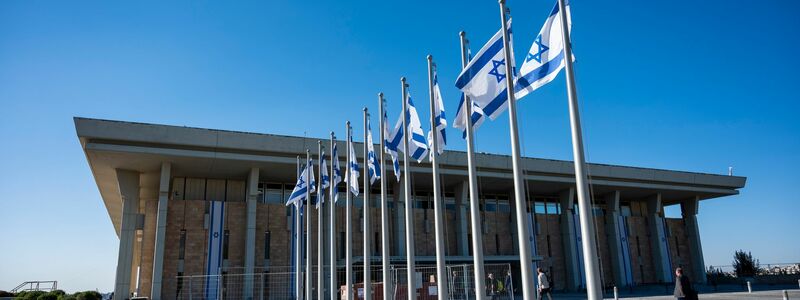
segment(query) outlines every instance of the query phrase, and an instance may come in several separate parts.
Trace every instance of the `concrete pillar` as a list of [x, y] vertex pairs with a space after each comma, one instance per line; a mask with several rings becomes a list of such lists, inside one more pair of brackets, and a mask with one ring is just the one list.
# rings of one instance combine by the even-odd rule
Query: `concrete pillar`
[[682, 213], [688, 240], [691, 257], [691, 270], [693, 275], [692, 279], [696, 282], [705, 284], [706, 282], [704, 261], [702, 247], [699, 233], [699, 229], [696, 216], [699, 210], [699, 197], [695, 196], [694, 198], [681, 202]]
[[255, 261], [256, 227], [257, 203], [258, 190], [259, 172], [259, 168], [251, 168], [248, 176], [246, 198], [246, 233], [245, 242], [244, 273], [249, 275], [244, 278], [243, 289], [243, 299], [253, 299], [253, 277]]
[[579, 263], [580, 257], [578, 257], [575, 226], [573, 221], [574, 209], [575, 188], [570, 188], [559, 193], [560, 206], [561, 212], [560, 218], [563, 249], [564, 255], [566, 284], [565, 289], [569, 291], [576, 291], [580, 288], [581, 282], [581, 273], [582, 271], [579, 267]]
[[650, 234], [650, 239], [655, 276], [657, 282], [672, 282], [671, 267], [668, 263], [668, 250], [666, 246], [666, 237], [663, 224], [663, 207], [661, 193], [646, 198], [648, 216], [647, 217]]
[[612, 270], [615, 286], [622, 287], [632, 284], [627, 280], [625, 264], [625, 260], [622, 243], [627, 243], [627, 239], [621, 238], [625, 233], [620, 231], [620, 191], [615, 191], [605, 195], [606, 211], [605, 219], [606, 225], [606, 232], [609, 249]]
[[122, 213], [119, 237], [120, 241], [115, 281], [114, 300], [120, 300], [129, 298], [131, 290], [131, 279], [135, 239], [136, 237], [136, 225], [138, 217], [139, 199], [139, 172], [117, 169], [116, 172], [120, 197], [122, 202]]
[[156, 227], [155, 242], [153, 262], [153, 270], [151, 292], [151, 299], [156, 300], [160, 300], [163, 275], [163, 263], [164, 251], [165, 235], [167, 223], [168, 203], [170, 189], [169, 187], [171, 174], [171, 164], [167, 162], [163, 162], [161, 168], [159, 185], [158, 208], [156, 219]]
[[394, 214], [395, 212], [394, 224], [395, 256], [401, 256], [405, 257], [406, 254], [405, 249], [405, 202], [403, 184], [404, 177], [402, 177], [399, 182], [395, 182], [393, 190], [394, 192]]
[[456, 228], [457, 256], [468, 256], [469, 254], [468, 225], [467, 227], [468, 222], [467, 215], [468, 217], [469, 187], [467, 181], [464, 181], [458, 185], [455, 190], [455, 216]]

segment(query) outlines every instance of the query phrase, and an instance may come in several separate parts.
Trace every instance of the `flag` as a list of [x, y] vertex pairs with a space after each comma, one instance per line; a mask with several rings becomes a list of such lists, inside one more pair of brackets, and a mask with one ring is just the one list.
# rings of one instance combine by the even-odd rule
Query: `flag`
[[[339, 183], [342, 182], [341, 170], [339, 161], [338, 156], [337, 144], [338, 143], [334, 142], [332, 152], [332, 161], [333, 171], [332, 187], [335, 191]], [[334, 193], [334, 203], [338, 201], [338, 191]]]
[[324, 150], [321, 155], [320, 161], [321, 177], [321, 186], [318, 192], [318, 200], [316, 203], [316, 208], [320, 208], [321, 205], [324, 204], [325, 191], [330, 185], [330, 179], [327, 168], [327, 164], [324, 152]]
[[[437, 144], [437, 150], [438, 154], [442, 154], [446, 145], [446, 134], [445, 130], [447, 126], [446, 117], [441, 92], [438, 83], [438, 77], [436, 72], [434, 69], [433, 77], [434, 115], [434, 120], [435, 128], [432, 128], [428, 135], [429, 143], [433, 144], [434, 140]], [[435, 133], [436, 137], [434, 138], [431, 133]]]
[[[390, 154], [392, 160], [394, 173], [398, 182], [399, 182], [401, 173], [399, 164], [398, 155], [398, 144], [400, 143], [402, 136], [402, 125], [395, 126], [391, 133], [388, 124], [388, 119], [385, 110], [383, 116], [384, 138], [384, 152]], [[398, 122], [402, 122], [402, 119], [398, 118]]]
[[[466, 138], [466, 118], [465, 120], [466, 108], [465, 103], [466, 101], [464, 93], [462, 93], [454, 121], [453, 127], [462, 130], [462, 138]], [[482, 124], [485, 119], [483, 111], [473, 100], [472, 105], [472, 113], [471, 122], [473, 125], [473, 131], [477, 129]]]
[[[459, 76], [456, 82], [456, 87], [466, 94], [476, 105], [482, 109], [483, 115], [488, 116], [492, 119], [496, 119], [507, 107], [508, 103], [508, 96], [506, 90], [506, 63], [510, 63], [514, 67], [513, 47], [513, 43], [509, 42], [512, 55], [509, 62], [506, 61], [504, 52], [503, 33], [501, 29], [479, 50], [475, 58], [470, 61]], [[511, 35], [511, 21], [509, 18], [509, 38]], [[473, 124], [478, 123], [473, 120]]]
[[359, 166], [357, 162], [353, 145], [352, 136], [348, 142], [349, 160], [347, 164], [347, 169], [345, 179], [346, 182], [349, 187], [350, 192], [352, 192], [355, 196], [359, 196], [359, 187], [358, 183], [359, 173]]
[[367, 161], [368, 173], [370, 185], [375, 184], [373, 183], [381, 178], [381, 171], [374, 148], [372, 136], [371, 131], [371, 126], [370, 121], [371, 120], [367, 119]]
[[[529, 52], [528, 52], [520, 70], [521, 76], [517, 78], [515, 86], [515, 96], [518, 100], [542, 86], [552, 81], [565, 66], [564, 57], [564, 47], [562, 33], [561, 17], [558, 4], [557, 2], [534, 41]], [[568, 27], [571, 27], [569, 8], [568, 3], [566, 9], [567, 13]]]
[[[421, 122], [418, 114], [410, 94], [407, 94], [407, 110], [405, 113], [407, 128], [406, 132], [411, 132], [411, 137], [408, 142], [409, 148], [408, 155], [419, 162], [421, 162], [428, 152], [428, 148], [424, 133], [421, 127]], [[403, 143], [400, 143], [397, 148], [401, 151], [406, 152]], [[402, 127], [402, 119], [396, 126]]]
[[[302, 201], [306, 199], [306, 194], [309, 188], [312, 194], [315, 190], [314, 186], [315, 182], [313, 175], [313, 167], [311, 164], [310, 160], [309, 160], [301, 173], [295, 186], [286, 203], [287, 206], [291, 204], [302, 205]], [[310, 167], [310, 172], [306, 172]]]

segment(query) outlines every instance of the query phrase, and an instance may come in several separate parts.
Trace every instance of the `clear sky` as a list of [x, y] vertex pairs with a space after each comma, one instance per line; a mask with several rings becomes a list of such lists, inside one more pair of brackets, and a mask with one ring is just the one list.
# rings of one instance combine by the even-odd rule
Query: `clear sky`
[[[74, 116], [326, 138], [329, 130], [343, 131], [345, 120], [360, 121], [363, 105], [377, 111], [376, 92], [386, 92], [391, 120], [399, 110], [400, 76], [407, 76], [423, 119], [428, 116], [425, 55], [432, 54], [438, 64], [447, 113], [454, 117], [459, 95], [453, 84], [461, 66], [457, 32], [466, 30], [475, 51], [500, 27], [497, 1], [409, 1], [390, 3], [383, 1], [294, 1], [215, 3], [204, 1], [137, 1], [130, 3], [99, 1], [0, 1], [0, 285], [0, 289], [9, 289], [26, 280], [57, 280], [66, 291], [113, 288], [118, 241], [77, 138], [72, 120]], [[573, 35], [577, 79], [589, 162], [726, 174], [731, 165], [735, 174], [749, 177], [741, 195], [701, 202], [699, 220], [706, 265], [729, 265], [735, 249], [749, 250], [764, 263], [800, 262], [800, 198], [795, 190], [800, 186], [800, 100], [797, 95], [800, 39], [800, 1], [579, 1], [572, 3]], [[564, 76], [518, 102], [524, 156], [571, 160], [572, 159]], [[514, 20], [516, 57], [523, 57], [555, 2], [508, 0]], [[483, 125], [476, 139], [479, 152], [510, 153], [506, 117]], [[457, 131], [448, 128], [452, 149], [465, 149]]]

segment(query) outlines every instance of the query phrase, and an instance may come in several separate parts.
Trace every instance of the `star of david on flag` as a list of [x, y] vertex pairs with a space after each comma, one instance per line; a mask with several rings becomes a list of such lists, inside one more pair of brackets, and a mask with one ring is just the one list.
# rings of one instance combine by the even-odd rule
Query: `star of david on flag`
[[327, 164], [324, 151], [323, 151], [321, 155], [320, 161], [321, 179], [321, 186], [318, 191], [317, 198], [319, 199], [316, 203], [316, 208], [319, 209], [322, 204], [324, 204], [325, 193], [325, 189], [327, 189], [330, 185], [330, 179], [327, 168]]
[[[331, 157], [332, 161], [333, 173], [332, 186], [331, 188], [335, 189], [342, 180], [341, 171], [338, 155], [337, 143], [334, 141]], [[338, 202], [338, 193], [334, 193], [334, 202]]]
[[402, 120], [398, 116], [398, 121], [401, 125], [396, 125], [391, 132], [388, 125], [388, 120], [386, 111], [385, 110], [382, 119], [384, 131], [384, 149], [383, 151], [391, 156], [394, 173], [398, 182], [400, 181], [401, 172], [398, 157], [398, 145], [401, 141], [403, 135], [402, 124]]
[[[434, 68], [433, 75], [433, 80], [434, 112], [433, 112], [435, 128], [428, 132], [428, 141], [431, 146], [428, 147], [432, 149], [432, 144], [435, 140], [437, 144], [437, 153], [442, 154], [446, 146], [446, 131], [447, 124], [443, 101], [438, 82], [438, 76], [436, 71]], [[432, 136], [435, 131], [436, 138]], [[431, 156], [434, 151], [430, 151]]]
[[368, 117], [367, 122], [367, 151], [368, 149], [367, 157], [367, 161], [368, 173], [370, 185], [381, 178], [381, 171], [380, 166], [378, 163], [376, 154], [374, 150], [374, 146], [371, 131], [371, 127], [370, 120]]
[[[488, 116], [492, 119], [496, 119], [507, 107], [508, 97], [506, 90], [506, 62], [514, 67], [513, 46], [513, 37], [509, 42], [511, 57], [507, 60], [504, 52], [503, 33], [501, 29], [486, 43], [470, 61], [459, 76], [456, 82], [456, 87], [472, 100], [475, 106], [479, 107], [479, 110], [473, 109], [473, 128], [477, 128], [476, 124], [480, 123], [483, 116]], [[462, 121], [456, 120], [458, 128], [466, 128], [463, 113], [458, 114]], [[509, 36], [511, 38], [511, 20], [508, 20]], [[481, 112], [476, 119], [475, 112]], [[458, 106], [463, 107], [463, 103]]]
[[295, 187], [289, 197], [286, 203], [287, 206], [291, 204], [302, 206], [303, 204], [303, 200], [306, 200], [306, 193], [314, 193], [316, 190], [315, 186], [316, 182], [314, 178], [313, 165], [311, 164], [311, 160], [307, 160], [306, 166], [304, 168], [301, 172]]
[[[562, 32], [561, 13], [559, 9], [559, 5], [556, 3], [533, 43], [520, 70], [521, 76], [518, 77], [515, 86], [515, 96], [518, 100], [544, 85], [552, 81], [565, 66], [564, 57], [564, 46]], [[571, 28], [569, 5], [567, 2], [566, 8], [568, 27]]]
[[347, 169], [345, 179], [349, 188], [350, 192], [355, 196], [359, 196], [359, 187], [358, 183], [359, 173], [359, 166], [355, 154], [355, 149], [354, 151], [352, 136], [348, 142], [349, 160], [347, 164]]
[[[407, 126], [406, 132], [411, 132], [408, 142], [409, 148], [408, 156], [420, 162], [426, 157], [428, 150], [426, 139], [423, 132], [420, 119], [409, 92], [407, 95], [407, 110], [405, 114]], [[401, 140], [398, 146], [398, 150], [405, 152], [404, 146]], [[402, 127], [402, 119], [396, 126]], [[403, 138], [407, 138], [404, 135]]]

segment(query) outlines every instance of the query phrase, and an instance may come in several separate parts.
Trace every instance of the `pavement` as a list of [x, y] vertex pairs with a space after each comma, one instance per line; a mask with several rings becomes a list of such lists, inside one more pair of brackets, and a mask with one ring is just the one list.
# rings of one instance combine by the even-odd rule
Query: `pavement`
[[[719, 287], [716, 292], [710, 289], [702, 289], [699, 295], [699, 299], [719, 300], [738, 299], [774, 299], [779, 300], [783, 299], [783, 289], [788, 292], [788, 299], [795, 299], [800, 300], [800, 289], [796, 286], [755, 286], [753, 292], [742, 291], [739, 286]], [[672, 296], [671, 291], [667, 292], [662, 288], [657, 288], [653, 289], [637, 289], [633, 291], [620, 291], [619, 299], [630, 299], [669, 300], [676, 299]], [[586, 299], [586, 293], [554, 293], [552, 299], [555, 300], [571, 300]], [[606, 294], [604, 299], [614, 299], [612, 294]], [[515, 297], [515, 300], [522, 299], [521, 295]]]

